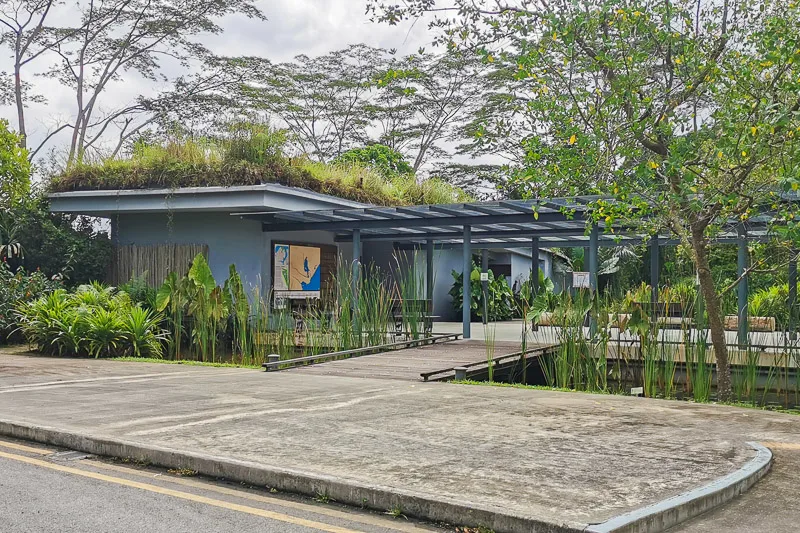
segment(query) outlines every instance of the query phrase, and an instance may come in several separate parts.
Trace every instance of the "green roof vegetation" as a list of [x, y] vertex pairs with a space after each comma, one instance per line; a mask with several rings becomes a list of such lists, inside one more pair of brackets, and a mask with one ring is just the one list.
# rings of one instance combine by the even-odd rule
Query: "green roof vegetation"
[[136, 145], [129, 158], [121, 159], [117, 158], [73, 165], [63, 173], [52, 178], [50, 185], [50, 192], [94, 190], [140, 189], [254, 185], [272, 183], [295, 187], [374, 205], [411, 205], [459, 202], [472, 200], [461, 190], [440, 179], [432, 178], [420, 181], [412, 174], [382, 172], [378, 167], [352, 162], [328, 164], [313, 161], [306, 157], [287, 157], [281, 152], [282, 143], [273, 141], [274, 132], [267, 132], [262, 139], [259, 133], [248, 132], [248, 136], [223, 140], [194, 140], [172, 141], [162, 145]]

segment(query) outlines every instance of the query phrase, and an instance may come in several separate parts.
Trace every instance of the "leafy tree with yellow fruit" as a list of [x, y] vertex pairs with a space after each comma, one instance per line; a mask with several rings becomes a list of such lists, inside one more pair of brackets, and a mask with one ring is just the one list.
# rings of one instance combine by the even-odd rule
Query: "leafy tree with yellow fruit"
[[[495, 79], [500, 81], [493, 103], [472, 125], [475, 149], [493, 146], [503, 130], [516, 133], [523, 158], [514, 178], [532, 195], [602, 194], [611, 198], [594, 204], [594, 219], [610, 231], [625, 227], [648, 231], [668, 231], [692, 248], [718, 367], [718, 394], [723, 401], [731, 398], [731, 379], [719, 293], [709, 267], [708, 250], [720, 228], [732, 222], [745, 222], [763, 210], [778, 207], [782, 191], [797, 190], [800, 178], [800, 7], [786, 0], [491, 0], [409, 0], [400, 6], [373, 0], [370, 8], [378, 19], [392, 23], [430, 13], [443, 45], [474, 49], [497, 68]], [[783, 228], [796, 233], [794, 212], [784, 210]]]

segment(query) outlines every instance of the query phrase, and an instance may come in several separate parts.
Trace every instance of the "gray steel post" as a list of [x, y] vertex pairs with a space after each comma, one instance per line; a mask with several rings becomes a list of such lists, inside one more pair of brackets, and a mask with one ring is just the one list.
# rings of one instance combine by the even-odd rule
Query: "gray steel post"
[[797, 340], [796, 323], [796, 312], [797, 290], [797, 258], [798, 250], [790, 250], [790, 257], [788, 267], [788, 278], [789, 292], [788, 297], [789, 319], [788, 329], [790, 340]]
[[[483, 305], [483, 315], [482, 320], [483, 324], [488, 324], [488, 281], [481, 281], [481, 286]], [[481, 272], [488, 274], [488, 249], [481, 249]]]
[[746, 230], [742, 224], [738, 229], [738, 236], [737, 271], [737, 275], [741, 278], [737, 289], [738, 311], [738, 329], [737, 336], [739, 345], [742, 347], [746, 346], [748, 339], [748, 275], [745, 274], [748, 267], [748, 251]]
[[539, 290], [539, 237], [533, 237], [531, 243], [531, 284], [530, 288], [532, 293], [531, 295], [532, 299], [536, 296]]
[[463, 225], [463, 283], [462, 292], [463, 296], [462, 303], [463, 338], [467, 339], [471, 338], [471, 330], [470, 326], [471, 314], [471, 292], [470, 279], [472, 268], [471, 235], [471, 226]]
[[658, 235], [651, 236], [650, 245], [650, 278], [651, 290], [652, 316], [651, 318], [654, 323], [657, 321], [657, 315], [659, 287], [659, 268], [660, 254], [659, 239]]
[[[590, 235], [589, 258], [589, 268], [590, 290], [591, 294], [594, 298], [598, 298], [598, 252], [599, 248], [598, 243], [599, 229], [597, 225], [592, 225]], [[594, 336], [597, 330], [597, 321], [593, 314], [590, 314], [590, 335]]]
[[354, 325], [356, 325], [356, 330], [359, 331], [356, 323], [356, 317], [358, 306], [360, 283], [360, 276], [361, 270], [360, 266], [361, 250], [361, 229], [353, 229], [353, 235], [352, 250], [353, 254], [352, 267], [352, 292]]
[[433, 266], [434, 246], [433, 240], [426, 240], [426, 298], [430, 301], [432, 306], [434, 283], [434, 270]]

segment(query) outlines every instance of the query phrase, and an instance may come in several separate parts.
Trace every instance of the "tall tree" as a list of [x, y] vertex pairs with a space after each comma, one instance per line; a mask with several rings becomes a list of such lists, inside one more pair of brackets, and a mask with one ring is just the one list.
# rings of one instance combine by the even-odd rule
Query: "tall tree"
[[442, 145], [443, 141], [452, 140], [457, 136], [458, 127], [462, 125], [477, 107], [482, 95], [482, 68], [474, 56], [452, 52], [443, 54], [415, 54], [390, 63], [377, 82], [381, 92], [371, 110], [381, 129], [379, 141], [409, 154], [415, 173], [430, 158], [447, 154]]
[[597, 2], [590, 0], [523, 0], [512, 5], [501, 2], [411, 0], [400, 6], [374, 1], [372, 7], [380, 18], [391, 23], [432, 10], [440, 14], [434, 25], [443, 29], [440, 39], [451, 46], [476, 47], [485, 59], [516, 71], [515, 79], [526, 81], [531, 99], [527, 111], [536, 131], [523, 141], [526, 156], [519, 180], [548, 184], [543, 190], [564, 194], [596, 192], [616, 197], [594, 205], [594, 220], [608, 228], [622, 224], [648, 231], [669, 230], [691, 247], [704, 301], [718, 369], [718, 393], [721, 400], [731, 399], [731, 378], [718, 289], [709, 268], [709, 248], [716, 232], [732, 222], [743, 223], [761, 210], [774, 204], [780, 187], [798, 188], [800, 117], [800, 13], [797, 4], [776, 0], [638, 0]]
[[[119, 135], [124, 138], [135, 127], [133, 116], [137, 116], [148, 123], [152, 122], [153, 110], [162, 110], [167, 102], [181, 103], [174, 95], [187, 88], [186, 78], [171, 79], [163, 68], [165, 60], [187, 68], [210, 55], [205, 48], [191, 39], [199, 34], [222, 32], [217, 19], [231, 13], [240, 13], [250, 17], [264, 18], [251, 0], [80, 0], [76, 6], [65, 7], [54, 1], [40, 0], [19, 0], [7, 3], [0, 18], [7, 30], [2, 40], [13, 49], [17, 71], [35, 60], [39, 60], [46, 74], [74, 92], [75, 110], [70, 122], [53, 131], [45, 138], [45, 142], [62, 129], [72, 129], [66, 165], [82, 162], [87, 149], [97, 146], [104, 135], [114, 128], [120, 128]], [[130, 103], [117, 106], [104, 97], [112, 86], [132, 74], [152, 81], [177, 82], [171, 97], [162, 93], [160, 100], [152, 98], [139, 98]], [[25, 85], [15, 77], [14, 93], [21, 131], [25, 132], [24, 108], [26, 104]], [[41, 145], [30, 153], [35, 155]]]
[[265, 110], [279, 117], [288, 127], [301, 151], [323, 161], [330, 160], [352, 147], [364, 144], [367, 140], [365, 106], [372, 93], [373, 80], [384, 55], [385, 51], [360, 44], [314, 58], [303, 55], [296, 57], [292, 63], [272, 64], [266, 60], [259, 62], [250, 61], [251, 76], [243, 89], [252, 108]]
[[11, 49], [13, 61], [12, 82], [4, 81], [2, 101], [4, 105], [11, 101], [16, 108], [18, 130], [21, 137], [21, 147], [28, 148], [25, 114], [26, 104], [31, 100], [40, 102], [45, 101], [41, 95], [31, 93], [30, 83], [22, 79], [22, 69], [36, 60], [55, 46], [62, 40], [70, 36], [70, 31], [62, 32], [57, 39], [45, 39], [46, 24], [54, 6], [59, 3], [52, 0], [3, 0], [0, 4], [0, 25], [4, 29], [0, 35], [0, 42]]

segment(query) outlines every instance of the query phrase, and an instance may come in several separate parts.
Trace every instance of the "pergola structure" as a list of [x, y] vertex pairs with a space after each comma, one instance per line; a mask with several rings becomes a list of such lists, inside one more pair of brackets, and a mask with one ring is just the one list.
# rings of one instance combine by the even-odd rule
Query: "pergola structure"
[[[473, 250], [483, 250], [482, 270], [486, 272], [488, 265], [486, 250], [493, 248], [530, 248], [532, 252], [532, 292], [538, 291], [538, 259], [540, 247], [565, 248], [582, 247], [586, 250], [591, 291], [597, 290], [599, 247], [631, 245], [647, 241], [651, 249], [650, 273], [653, 301], [657, 301], [660, 247], [679, 244], [676, 240], [664, 235], [649, 236], [634, 232], [607, 233], [603, 223], [590, 222], [588, 205], [602, 197], [596, 196], [575, 197], [527, 200], [510, 200], [436, 205], [332, 209], [328, 210], [235, 213], [240, 216], [260, 221], [264, 231], [279, 232], [318, 230], [334, 232], [336, 242], [352, 242], [354, 279], [358, 277], [362, 243], [370, 241], [390, 241], [403, 246], [425, 248], [427, 263], [427, 297], [432, 300], [433, 260], [434, 247], [445, 248], [459, 247], [463, 249], [463, 273], [471, 272]], [[715, 242], [738, 244], [738, 272], [743, 278], [738, 287], [739, 343], [746, 344], [748, 332], [747, 309], [748, 290], [747, 277], [747, 242], [768, 240], [769, 216], [760, 216], [743, 223], [733, 223], [723, 228]], [[470, 283], [463, 283], [463, 336], [470, 339]], [[790, 306], [796, 299], [797, 266], [793, 256], [789, 268]]]

